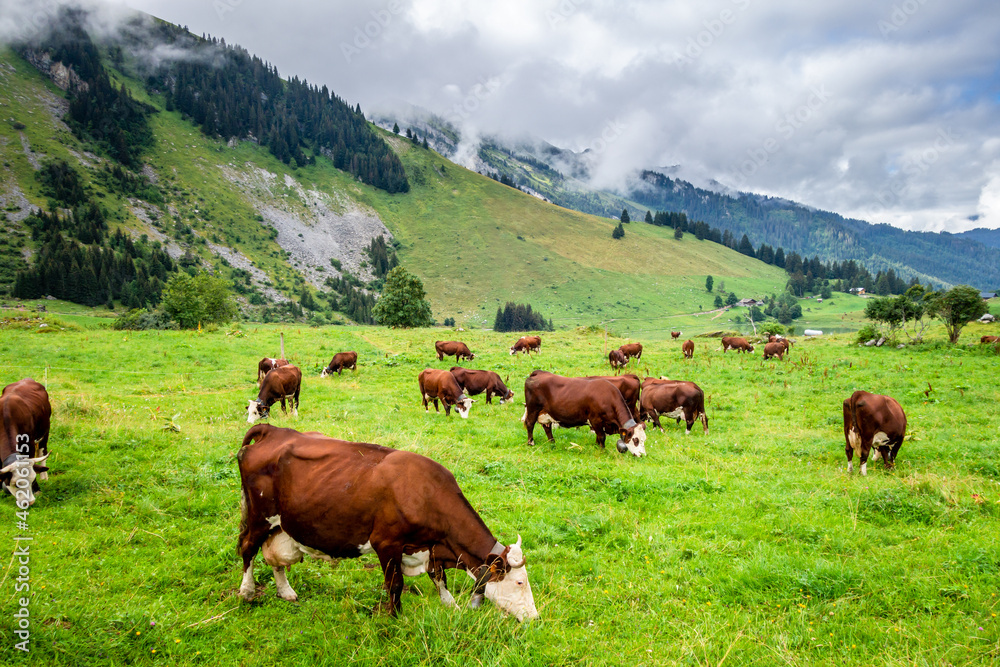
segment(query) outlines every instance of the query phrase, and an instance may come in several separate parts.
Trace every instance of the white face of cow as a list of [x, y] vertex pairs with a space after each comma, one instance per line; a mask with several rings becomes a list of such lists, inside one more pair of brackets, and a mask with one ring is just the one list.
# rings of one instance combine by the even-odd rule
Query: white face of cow
[[526, 569], [519, 535], [516, 543], [509, 546], [507, 558], [511, 568], [502, 580], [495, 582], [487, 582], [485, 589], [485, 597], [490, 600], [503, 611], [516, 617], [519, 622], [529, 619], [536, 619], [539, 615], [534, 603], [532, 592]]
[[510, 355], [514, 355], [516, 351], [515, 348], [516, 347], [511, 347], [510, 350]]
[[322, 378], [327, 376], [328, 374], [328, 367], [326, 367], [322, 370], [320, 378], [321, 377]]
[[463, 397], [455, 405], [456, 410], [462, 418], [468, 418], [471, 406], [475, 401], [467, 397]]
[[259, 401], [255, 399], [250, 399], [248, 406], [248, 416], [247, 423], [252, 424], [259, 419], [266, 418], [268, 412]]
[[620, 439], [617, 444], [618, 451], [623, 453], [627, 451], [637, 457], [641, 457], [646, 455], [645, 444], [646, 438], [645, 425], [640, 423], [634, 428], [632, 437], [627, 441]]
[[35, 500], [33, 489], [37, 476], [35, 465], [43, 466], [48, 454], [43, 457], [16, 461], [1, 469], [0, 475], [12, 474], [10, 479], [3, 482], [2, 488], [13, 496], [19, 507], [24, 508], [33, 504]]

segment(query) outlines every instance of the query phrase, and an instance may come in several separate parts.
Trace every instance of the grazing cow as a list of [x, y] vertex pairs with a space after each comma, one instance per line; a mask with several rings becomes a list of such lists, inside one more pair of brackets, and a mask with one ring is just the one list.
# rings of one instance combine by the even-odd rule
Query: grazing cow
[[460, 361], [464, 359], [471, 360], [476, 357], [469, 349], [465, 343], [456, 341], [437, 341], [435, 344], [436, 353], [439, 361], [443, 360], [444, 356], [450, 356], [455, 355], [456, 361]]
[[663, 430], [659, 419], [661, 415], [668, 418], [675, 418], [678, 424], [683, 417], [686, 424], [686, 435], [690, 434], [693, 424], [700, 419], [703, 425], [703, 433], [708, 434], [708, 421], [704, 406], [704, 391], [694, 382], [659, 379], [648, 377], [643, 381], [640, 405], [640, 419], [644, 421], [652, 420], [654, 426]]
[[638, 376], [633, 374], [622, 374], [624, 375], [606, 376], [588, 376], [584, 379], [595, 380], [604, 380], [609, 382], [619, 390], [633, 418], [638, 418], [638, 405], [640, 393], [640, 380]]
[[866, 466], [870, 451], [873, 447], [877, 450], [872, 460], [882, 459], [887, 469], [892, 468], [904, 438], [906, 429], [906, 417], [899, 403], [893, 398], [858, 390], [843, 402], [844, 430], [849, 473], [853, 471], [853, 453], [858, 451], [862, 475], [866, 475]]
[[615, 371], [616, 375], [627, 363], [628, 359], [620, 349], [610, 351], [608, 356], [610, 368]]
[[500, 404], [513, 400], [514, 395], [497, 373], [490, 371], [465, 369], [459, 366], [454, 366], [450, 370], [463, 392], [468, 395], [476, 395], [486, 392], [486, 404], [491, 404], [491, 399], [495, 394], [500, 400]]
[[446, 568], [464, 569], [475, 581], [470, 606], [479, 607], [484, 596], [520, 621], [538, 617], [526, 571], [520, 538], [508, 547], [498, 542], [459, 488], [453, 474], [435, 461], [420, 455], [374, 444], [340, 441], [314, 432], [309, 433], [259, 424], [247, 432], [237, 456], [242, 489], [238, 552], [243, 560], [243, 577], [239, 593], [247, 601], [255, 596], [253, 560], [260, 549], [265, 562], [272, 567], [278, 597], [294, 602], [298, 596], [288, 583], [286, 568], [301, 561], [305, 554], [334, 562], [375, 552], [381, 564], [388, 601], [380, 605], [394, 616], [400, 612], [404, 577], [427, 573], [437, 586], [442, 603], [453, 607], [456, 601], [446, 587]]
[[258, 363], [258, 387], [262, 386], [264, 376], [271, 370], [278, 367], [290, 365], [286, 359], [269, 358], [265, 357]]
[[530, 352], [540, 352], [541, 342], [541, 337], [537, 335], [533, 336], [525, 336], [520, 338], [510, 349], [510, 354], [513, 355], [519, 352], [527, 353], [530, 357]]
[[677, 339], [681, 336], [681, 332], [679, 331], [671, 331], [670, 334], [671, 332], [672, 339], [676, 340]]
[[51, 407], [46, 389], [30, 377], [5, 386], [0, 397], [0, 482], [3, 490], [13, 496], [18, 507], [23, 510], [35, 502], [35, 493], [39, 488], [36, 480], [46, 480], [48, 468], [43, 464], [48, 456], [48, 439], [51, 416]]
[[989, 335], [985, 335], [981, 337], [981, 344], [992, 344], [997, 343], [1000, 338], [997, 336]]
[[739, 337], [723, 337], [722, 340], [723, 348], [723, 352], [731, 349], [740, 352], [754, 352], [754, 347], [745, 338]]
[[451, 405], [454, 406], [461, 418], [468, 418], [471, 405], [475, 401], [467, 397], [453, 374], [448, 371], [427, 368], [419, 374], [418, 381], [425, 411], [429, 411], [428, 402], [432, 400], [435, 406], [436, 412], [439, 412], [439, 400], [444, 404], [446, 416], [450, 416]]
[[641, 358], [642, 352], [642, 347], [641, 343], [628, 343], [621, 346], [619, 349], [625, 357], [627, 359], [634, 358], [638, 360]]
[[328, 365], [321, 373], [321, 377], [325, 377], [336, 372], [341, 375], [343, 369], [347, 368], [356, 371], [356, 365], [358, 356], [356, 351], [348, 351], [346, 352], [340, 352], [336, 353]]
[[766, 343], [764, 348], [763, 359], [766, 360], [776, 356], [779, 360], [783, 360], [783, 356], [787, 351], [787, 345], [779, 341], [777, 342], [770, 342]]
[[694, 345], [693, 341], [689, 339], [682, 344], [682, 350], [684, 358], [689, 359], [693, 358], [694, 349]]
[[275, 403], [280, 401], [283, 413], [287, 415], [286, 399], [290, 399], [293, 415], [297, 416], [297, 410], [299, 403], [300, 388], [302, 375], [298, 367], [287, 365], [278, 367], [268, 372], [264, 378], [257, 399], [250, 399], [248, 407], [248, 423], [253, 424], [256, 420], [269, 418], [270, 407]]
[[534, 370], [525, 381], [525, 396], [526, 410], [522, 418], [528, 434], [528, 445], [534, 445], [533, 430], [536, 423], [541, 424], [550, 442], [554, 442], [552, 426], [571, 428], [589, 424], [596, 437], [597, 444], [603, 448], [605, 444], [606, 434], [619, 434], [617, 449], [623, 453], [627, 451], [638, 457], [646, 455], [645, 446], [646, 434], [644, 425], [636, 422], [630, 413], [620, 391], [609, 382], [604, 380], [580, 378], [568, 378], [544, 371]]

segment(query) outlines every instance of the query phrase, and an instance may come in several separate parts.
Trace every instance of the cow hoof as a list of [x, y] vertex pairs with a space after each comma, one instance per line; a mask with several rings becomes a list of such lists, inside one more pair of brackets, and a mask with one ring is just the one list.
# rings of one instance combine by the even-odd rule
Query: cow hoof
[[278, 593], [278, 597], [286, 601], [293, 602], [297, 602], [297, 595], [294, 591], [288, 590], [290, 591], [284, 593], [280, 592]]
[[239, 594], [245, 601], [249, 602], [253, 600], [255, 596], [256, 591], [254, 586], [248, 587], [250, 588], [244, 587], [239, 588]]
[[527, 443], [528, 446], [534, 446], [535, 444], [536, 443], [532, 440], [529, 440]]

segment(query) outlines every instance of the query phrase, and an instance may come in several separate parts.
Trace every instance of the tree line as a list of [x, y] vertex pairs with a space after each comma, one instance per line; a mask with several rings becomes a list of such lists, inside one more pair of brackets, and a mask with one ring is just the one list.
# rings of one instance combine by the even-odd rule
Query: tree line
[[507, 302], [503, 308], [498, 307], [493, 326], [494, 331], [501, 332], [524, 331], [554, 331], [554, 325], [551, 319], [547, 321], [541, 313], [533, 310], [531, 304], [517, 304], [513, 302]]

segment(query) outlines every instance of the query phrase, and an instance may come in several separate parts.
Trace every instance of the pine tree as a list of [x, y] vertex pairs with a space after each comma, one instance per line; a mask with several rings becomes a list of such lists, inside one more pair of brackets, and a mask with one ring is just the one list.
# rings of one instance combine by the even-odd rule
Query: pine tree
[[626, 224], [630, 223], [630, 218], [627, 209], [623, 208], [620, 218], [620, 222]]
[[652, 224], [653, 222], [653, 217], [651, 211], [647, 210], [644, 221], [648, 224]]
[[400, 129], [397, 122], [396, 124], [395, 121], [392, 129], [393, 133], [397, 135], [400, 133]]
[[612, 234], [612, 238], [616, 239], [620, 239], [624, 237], [625, 233], [622, 223], [620, 222], [614, 229]]

